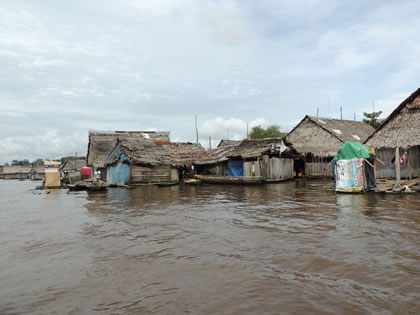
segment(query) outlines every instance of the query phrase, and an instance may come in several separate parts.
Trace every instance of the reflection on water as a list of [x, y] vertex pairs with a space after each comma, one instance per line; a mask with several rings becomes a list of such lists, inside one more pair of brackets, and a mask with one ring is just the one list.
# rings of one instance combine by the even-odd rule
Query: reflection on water
[[86, 192], [68, 193], [64, 190], [36, 191], [34, 182], [0, 181], [0, 244], [2, 252], [0, 259], [0, 313], [105, 313], [282, 313], [358, 313], [375, 312], [420, 313], [420, 240], [420, 200], [418, 195], [383, 195], [371, 194], [355, 195], [337, 194], [318, 188], [328, 186], [328, 182], [299, 181], [253, 187], [231, 186], [193, 186], [183, 185], [167, 187], [144, 186], [133, 189], [112, 188], [105, 192]]

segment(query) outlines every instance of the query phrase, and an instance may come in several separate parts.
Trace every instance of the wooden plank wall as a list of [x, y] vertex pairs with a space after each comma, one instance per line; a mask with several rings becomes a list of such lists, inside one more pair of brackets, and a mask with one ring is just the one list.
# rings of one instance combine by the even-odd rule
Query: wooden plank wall
[[331, 161], [330, 163], [326, 161], [321, 158], [313, 158], [311, 162], [305, 162], [305, 177], [312, 178], [310, 177], [321, 178], [333, 178], [332, 167]]
[[271, 158], [265, 154], [261, 159], [253, 161], [244, 161], [244, 176], [262, 176], [264, 180], [273, 181], [278, 180], [293, 179], [294, 175], [293, 167], [294, 163], [293, 159], [289, 159], [277, 158], [273, 157]]
[[[376, 178], [396, 178], [396, 173], [395, 164], [391, 162], [395, 155], [395, 149], [388, 148], [390, 149], [377, 149], [375, 152], [376, 156], [386, 165], [383, 165], [377, 161], [376, 165]], [[420, 177], [420, 146], [416, 146], [408, 150], [408, 162], [406, 166], [401, 168], [401, 179]], [[400, 153], [401, 157], [404, 154], [405, 150], [404, 148], [400, 148]]]
[[131, 167], [130, 184], [151, 183], [155, 183], [170, 182], [170, 168], [151, 168], [134, 165]]

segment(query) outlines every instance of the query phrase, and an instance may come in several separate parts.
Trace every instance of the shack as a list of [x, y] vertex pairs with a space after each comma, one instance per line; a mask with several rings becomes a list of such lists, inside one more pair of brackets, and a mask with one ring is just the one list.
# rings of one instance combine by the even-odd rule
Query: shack
[[181, 179], [187, 176], [191, 176], [195, 174], [201, 174], [204, 168], [200, 166], [200, 163], [209, 159], [208, 153], [201, 145], [197, 144], [187, 143], [175, 142], [173, 143], [162, 144], [162, 146], [167, 152], [170, 158], [170, 163], [174, 170], [172, 173], [173, 181]]
[[170, 173], [170, 160], [169, 155], [165, 149], [160, 145], [156, 144], [153, 140], [142, 138], [119, 140], [111, 152], [107, 157], [104, 163], [107, 169], [107, 182], [109, 185], [142, 184], [151, 183], [149, 184], [166, 183], [171, 182]]
[[45, 169], [44, 165], [34, 164], [32, 164], [31, 172], [30, 174], [30, 178], [33, 180], [43, 180], [45, 175]]
[[294, 170], [295, 174], [304, 176], [308, 178], [332, 178], [332, 172], [331, 161], [343, 144], [347, 141], [355, 141], [363, 143], [373, 132], [374, 128], [368, 124], [360, 121], [344, 120], [325, 118], [312, 117], [307, 115], [290, 131], [285, 140], [291, 143], [301, 157], [295, 159]]
[[265, 138], [267, 139], [244, 140], [231, 151], [227, 154], [228, 160], [227, 164], [228, 168], [228, 176], [241, 176], [250, 177], [255, 176], [260, 177], [267, 182], [272, 182], [293, 179], [293, 168], [296, 151], [285, 143], [282, 138]]
[[25, 179], [29, 179], [32, 167], [31, 165], [27, 166], [14, 165], [10, 166], [4, 166], [3, 169], [4, 180], [17, 179], [21, 180]]
[[230, 153], [234, 150], [237, 145], [236, 144], [232, 145], [225, 145], [219, 146], [215, 149], [208, 152], [207, 158], [204, 158], [197, 162], [197, 167], [200, 171], [200, 174], [206, 175], [223, 176], [228, 176], [228, 157]]
[[82, 169], [86, 167], [86, 158], [84, 157], [73, 157], [65, 160], [61, 167], [60, 171], [62, 175], [62, 178], [63, 182], [73, 184], [82, 180], [82, 174], [81, 176]]
[[4, 167], [0, 167], [0, 179], [4, 179], [3, 168]]
[[376, 178], [396, 178], [396, 173], [395, 161], [396, 157], [396, 149], [398, 146], [400, 155], [401, 165], [400, 174], [401, 178], [410, 178], [420, 177], [420, 87], [403, 101], [384, 121], [365, 142], [366, 147], [373, 148], [378, 160], [381, 160], [384, 164], [377, 163], [376, 168]]
[[169, 132], [163, 131], [89, 131], [89, 138], [87, 158], [86, 162], [89, 167], [93, 168], [93, 173], [100, 173], [100, 177], [103, 181], [107, 181], [107, 167], [104, 165], [107, 158], [119, 141], [125, 140], [134, 141], [138, 140], [149, 139], [154, 141], [167, 143], [169, 140]]
[[372, 190], [376, 187], [374, 171], [375, 156], [370, 151], [367, 147], [358, 142], [345, 142], [334, 158], [332, 162], [335, 184], [335, 192], [362, 192], [366, 190]]

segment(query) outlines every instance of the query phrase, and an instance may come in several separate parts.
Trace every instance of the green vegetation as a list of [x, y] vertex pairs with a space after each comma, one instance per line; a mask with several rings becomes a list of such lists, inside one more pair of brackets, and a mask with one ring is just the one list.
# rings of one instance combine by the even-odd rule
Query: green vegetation
[[250, 139], [269, 138], [278, 137], [282, 137], [282, 138], [286, 136], [286, 133], [281, 132], [280, 130], [280, 126], [278, 125], [271, 125], [266, 128], [263, 128], [259, 125], [252, 128], [250, 133], [249, 135]]
[[377, 120], [382, 113], [382, 111], [377, 111], [379, 112], [375, 112], [369, 113], [363, 112], [363, 115], [366, 117], [362, 120], [366, 123], [367, 123], [376, 129], [377, 128], [378, 128], [380, 124]]

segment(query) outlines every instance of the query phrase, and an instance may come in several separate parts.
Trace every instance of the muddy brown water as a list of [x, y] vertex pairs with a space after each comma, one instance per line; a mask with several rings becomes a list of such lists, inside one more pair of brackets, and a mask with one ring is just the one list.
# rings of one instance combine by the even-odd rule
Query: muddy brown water
[[255, 187], [233, 186], [181, 186], [163, 187], [145, 186], [129, 190], [116, 188], [96, 193], [79, 192], [69, 193], [65, 190], [39, 191], [34, 189], [38, 182], [0, 180], [0, 314], [7, 314], [91, 314], [184, 314], [231, 314], [324, 313], [328, 314], [365, 313], [420, 313], [420, 195], [339, 195], [316, 188], [317, 181], [299, 181]]

